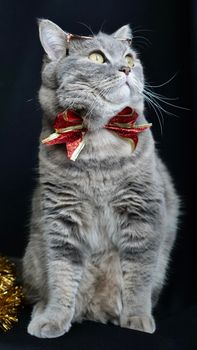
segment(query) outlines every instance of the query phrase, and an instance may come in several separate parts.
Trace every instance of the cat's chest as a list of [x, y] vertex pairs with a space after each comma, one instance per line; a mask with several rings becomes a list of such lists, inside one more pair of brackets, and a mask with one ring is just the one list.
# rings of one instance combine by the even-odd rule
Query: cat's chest
[[115, 133], [104, 129], [99, 130], [91, 133], [87, 133], [85, 137], [85, 145], [82, 151], [79, 156], [79, 159], [84, 160], [91, 159], [93, 158], [99, 161], [105, 159], [110, 156], [115, 158], [123, 156], [129, 156], [132, 152], [132, 148], [131, 143], [124, 139], [120, 137]]

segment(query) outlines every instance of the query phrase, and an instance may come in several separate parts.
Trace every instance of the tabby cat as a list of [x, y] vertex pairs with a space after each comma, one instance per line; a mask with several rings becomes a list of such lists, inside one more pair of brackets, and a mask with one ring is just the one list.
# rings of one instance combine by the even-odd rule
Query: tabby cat
[[[119, 326], [151, 333], [155, 332], [155, 323], [152, 313], [153, 308], [157, 301], [164, 282], [170, 254], [175, 239], [179, 209], [179, 201], [170, 176], [156, 150], [151, 130], [144, 116], [144, 81], [143, 68], [139, 58], [132, 45], [132, 34], [129, 25], [125, 25], [110, 36], [102, 32], [89, 37], [70, 36], [50, 20], [39, 20], [40, 39], [45, 52], [42, 71], [42, 83], [39, 93], [39, 98], [43, 113], [43, 118], [39, 156], [39, 174], [36, 188], [33, 196], [30, 235], [23, 259], [23, 278], [26, 300], [34, 305], [28, 329], [29, 334], [42, 338], [51, 338], [60, 336], [67, 332], [73, 323], [89, 320], [105, 323], [109, 321]], [[84, 132], [72, 127], [66, 136], [58, 132], [54, 125], [63, 116], [62, 122], [66, 122], [68, 114], [82, 121]], [[46, 140], [72, 135], [73, 131], [85, 137], [83, 147], [76, 155], [76, 143], [62, 142], [48, 145]], [[120, 132], [122, 127], [129, 125], [120, 122], [125, 120], [125, 112], [127, 117], [135, 115], [135, 124], [132, 122], [133, 137], [125, 137]], [[116, 116], [118, 132], [105, 128]], [[146, 129], [135, 134], [141, 127]], [[72, 155], [68, 156], [69, 146]]]

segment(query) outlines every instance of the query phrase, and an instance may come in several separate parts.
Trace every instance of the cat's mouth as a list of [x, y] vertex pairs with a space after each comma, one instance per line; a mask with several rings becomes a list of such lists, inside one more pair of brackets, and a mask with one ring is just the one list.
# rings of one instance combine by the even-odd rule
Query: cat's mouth
[[128, 76], [124, 76], [122, 77], [121, 77], [120, 81], [119, 85], [120, 83], [120, 87], [125, 86], [125, 85], [130, 88], [131, 88]]
[[128, 78], [125, 78], [127, 79], [123, 79], [125, 80], [121, 82], [120, 88], [124, 88], [125, 87], [129, 88], [130, 91], [131, 87], [131, 86]]
[[130, 88], [130, 83], [129, 85], [128, 79], [125, 84]]

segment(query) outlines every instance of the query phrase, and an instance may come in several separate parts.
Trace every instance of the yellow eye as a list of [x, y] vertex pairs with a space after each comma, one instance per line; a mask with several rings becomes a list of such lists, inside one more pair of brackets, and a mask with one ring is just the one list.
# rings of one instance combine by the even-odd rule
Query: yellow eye
[[127, 63], [130, 68], [132, 68], [134, 65], [134, 58], [130, 55], [126, 55], [126, 57], [125, 58]]
[[99, 64], [103, 64], [105, 62], [105, 58], [103, 54], [102, 56], [102, 53], [98, 52], [93, 52], [95, 53], [91, 53], [89, 56], [89, 59], [94, 62]]

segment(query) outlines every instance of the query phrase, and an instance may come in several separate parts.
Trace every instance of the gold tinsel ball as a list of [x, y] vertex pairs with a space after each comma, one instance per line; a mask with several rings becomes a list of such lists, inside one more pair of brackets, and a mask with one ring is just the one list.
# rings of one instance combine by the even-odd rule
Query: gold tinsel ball
[[9, 330], [12, 327], [13, 323], [18, 321], [17, 312], [18, 312], [18, 308], [21, 304], [23, 297], [22, 287], [16, 284], [16, 275], [15, 271], [14, 266], [6, 257], [0, 256], [0, 327], [5, 331]]

